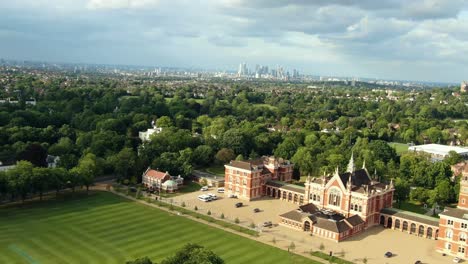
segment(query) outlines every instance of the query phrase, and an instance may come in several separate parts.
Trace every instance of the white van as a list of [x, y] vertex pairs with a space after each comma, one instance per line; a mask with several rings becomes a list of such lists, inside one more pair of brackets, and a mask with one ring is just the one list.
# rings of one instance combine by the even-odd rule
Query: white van
[[219, 193], [224, 193], [225, 189], [223, 188], [218, 188], [217, 191]]
[[204, 186], [199, 190], [203, 191], [207, 191], [208, 189], [208, 187], [207, 186]]
[[202, 195], [198, 196], [198, 199], [202, 201], [207, 202], [211, 201], [211, 197], [207, 195]]

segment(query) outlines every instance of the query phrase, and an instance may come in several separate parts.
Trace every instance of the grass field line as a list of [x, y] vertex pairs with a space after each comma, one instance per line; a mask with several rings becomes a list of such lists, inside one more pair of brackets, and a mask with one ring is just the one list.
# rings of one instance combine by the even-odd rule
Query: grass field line
[[17, 246], [13, 244], [11, 245], [9, 245], [8, 248], [19, 255], [23, 257], [27, 260], [28, 263], [33, 264], [39, 264], [39, 262], [35, 261], [29, 254], [21, 249]]
[[[278, 248], [284, 251], [286, 251], [282, 248], [278, 246], [280, 245], [266, 242], [266, 241], [251, 236], [228, 228], [225, 228], [216, 224], [205, 221], [201, 219], [198, 219], [189, 215], [182, 215], [191, 220], [220, 229], [227, 232], [240, 236], [271, 246]], [[136, 202], [140, 204], [152, 207], [174, 214], [179, 214], [175, 211], [172, 211], [167, 208], [160, 207], [154, 204], [149, 203], [145, 201], [137, 199], [133, 197], [126, 196], [126, 195], [118, 192], [111, 189], [109, 192], [119, 196]], [[323, 259], [311, 255], [307, 253], [300, 253], [297, 250], [294, 254], [303, 256], [319, 263], [325, 263]], [[102, 191], [102, 188], [98, 189]]]

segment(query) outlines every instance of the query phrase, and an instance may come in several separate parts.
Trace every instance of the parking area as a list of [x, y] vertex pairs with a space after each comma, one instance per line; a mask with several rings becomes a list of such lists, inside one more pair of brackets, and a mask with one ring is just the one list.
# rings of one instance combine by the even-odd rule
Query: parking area
[[[211, 212], [212, 216], [218, 217], [223, 213], [226, 219], [233, 220], [237, 217], [240, 221], [241, 224], [248, 225], [252, 223], [258, 226], [267, 221], [271, 221], [275, 225], [279, 219], [279, 215], [299, 207], [297, 205], [266, 197], [255, 201], [247, 201], [235, 198], [229, 198], [223, 193], [217, 193], [217, 188], [211, 188], [207, 191], [199, 191], [177, 196], [172, 199], [175, 204], [180, 205], [184, 202], [187, 208], [193, 209], [196, 205], [199, 212], [204, 213]], [[200, 201], [197, 196], [208, 193], [217, 194], [218, 199], [213, 201], [207, 202]], [[243, 203], [243, 207], [236, 208], [235, 204], [240, 202]], [[254, 210], [256, 208], [261, 210], [255, 214]]]
[[[308, 233], [291, 229], [283, 226], [277, 226], [279, 215], [298, 208], [298, 205], [267, 197], [249, 202], [240, 199], [228, 198], [223, 194], [217, 192], [215, 187], [207, 191], [197, 191], [172, 198], [175, 204], [180, 205], [184, 202], [187, 208], [193, 209], [196, 205], [200, 213], [211, 212], [212, 216], [218, 217], [222, 214], [229, 220], [239, 219], [242, 225], [247, 226], [253, 223], [258, 226], [267, 221], [272, 221], [275, 226], [271, 228], [262, 228], [262, 233], [258, 239], [271, 244], [272, 239], [276, 241], [274, 245], [286, 249], [291, 242], [295, 243], [297, 252], [303, 252], [318, 251], [322, 243], [324, 247], [323, 251], [327, 253], [330, 251], [339, 256], [344, 252], [344, 258], [360, 264], [365, 257], [369, 263], [396, 264], [403, 263], [413, 263], [417, 260], [421, 260], [425, 264], [433, 264], [452, 263], [453, 257], [443, 256], [435, 251], [436, 240], [426, 239], [378, 226], [370, 228], [364, 232], [339, 243], [312, 236]], [[207, 202], [200, 201], [197, 196], [210, 193], [218, 195], [218, 200]], [[383, 255], [388, 251], [392, 252], [394, 256], [387, 258]], [[237, 202], [242, 202], [243, 206], [239, 208], [234, 207]], [[261, 211], [257, 213], [253, 211], [258, 207]]]

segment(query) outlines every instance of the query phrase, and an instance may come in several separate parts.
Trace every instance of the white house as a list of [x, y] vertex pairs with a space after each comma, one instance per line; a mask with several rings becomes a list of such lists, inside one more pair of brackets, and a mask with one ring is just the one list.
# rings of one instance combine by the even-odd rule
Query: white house
[[153, 128], [148, 129], [147, 131], [139, 132], [139, 137], [143, 142], [148, 141], [150, 141], [150, 136], [156, 133], [157, 134], [161, 133], [162, 132], [162, 128], [155, 125], [154, 124]]

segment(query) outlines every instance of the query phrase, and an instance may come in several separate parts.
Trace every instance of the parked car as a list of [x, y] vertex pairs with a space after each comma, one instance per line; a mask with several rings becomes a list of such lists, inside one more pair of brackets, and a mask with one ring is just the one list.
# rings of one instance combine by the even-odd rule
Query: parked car
[[414, 263], [417, 264], [424, 264], [419, 260], [418, 260]]
[[224, 188], [218, 188], [217, 191], [219, 193], [224, 193], [225, 189], [224, 191]]
[[198, 196], [198, 199], [202, 201], [207, 202], [211, 201], [211, 197], [207, 195], [202, 195]]
[[454, 263], [460, 263], [461, 261], [462, 260], [458, 257], [455, 257], [453, 260]]
[[231, 198], [237, 198], [237, 195], [233, 194], [229, 194], [228, 197]]
[[253, 211], [255, 212], [253, 213], [257, 213], [261, 211], [260, 210], [259, 208], [255, 208]]
[[237, 208], [244, 206], [243, 205], [243, 203], [239, 202], [240, 203], [236, 203], [235, 206]]
[[263, 227], [272, 227], [272, 222], [271, 221], [267, 221], [263, 223]]
[[209, 193], [206, 195], [208, 196], [212, 199], [210, 200], [217, 200], [217, 196], [215, 194]]
[[208, 189], [208, 187], [207, 186], [204, 186], [199, 190], [203, 191], [207, 191]]
[[386, 258], [389, 258], [393, 256], [393, 253], [391, 252], [386, 252], [385, 255]]

